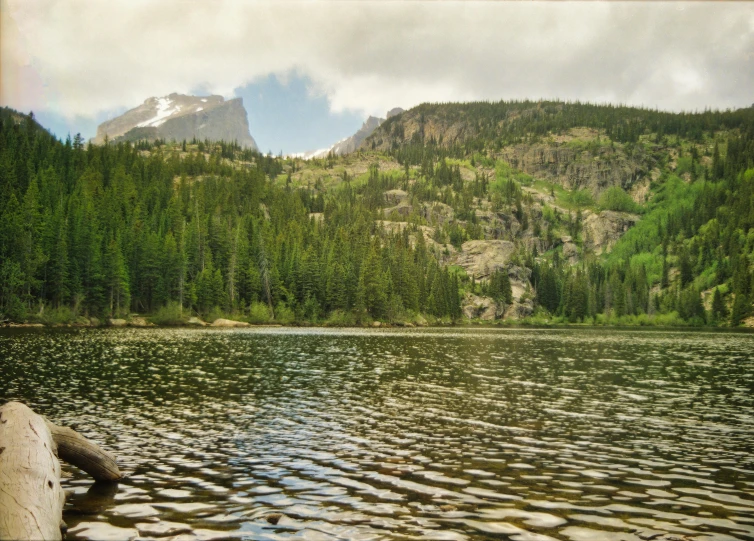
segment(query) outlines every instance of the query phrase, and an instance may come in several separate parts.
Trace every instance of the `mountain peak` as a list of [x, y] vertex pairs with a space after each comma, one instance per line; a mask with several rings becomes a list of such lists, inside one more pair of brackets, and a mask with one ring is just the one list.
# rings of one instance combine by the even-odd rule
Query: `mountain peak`
[[[295, 154], [293, 156], [305, 159], [318, 158], [322, 158], [331, 153], [335, 155], [344, 155], [355, 151], [367, 137], [373, 133], [386, 119], [373, 116], [370, 115], [364, 122], [359, 130], [353, 135], [341, 140], [327, 148], [318, 150]], [[397, 107], [390, 110], [387, 114], [387, 118], [397, 115], [405, 111], [401, 108]]]
[[257, 148], [255, 141], [249, 132], [248, 117], [241, 98], [235, 98], [227, 101], [220, 95], [202, 96], [194, 96], [172, 93], [166, 96], [147, 98], [143, 103], [120, 116], [102, 123], [98, 128], [93, 143], [102, 144], [106, 137], [112, 140], [120, 139], [124, 140], [157, 139], [179, 140], [202, 139], [236, 141], [244, 147]]

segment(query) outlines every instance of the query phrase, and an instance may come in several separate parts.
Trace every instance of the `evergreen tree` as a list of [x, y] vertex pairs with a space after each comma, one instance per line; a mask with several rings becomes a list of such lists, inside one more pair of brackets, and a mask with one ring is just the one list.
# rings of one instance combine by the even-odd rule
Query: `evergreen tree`
[[711, 308], [711, 318], [713, 322], [719, 322], [723, 321], [727, 319], [727, 308], [722, 298], [719, 288], [715, 288]]

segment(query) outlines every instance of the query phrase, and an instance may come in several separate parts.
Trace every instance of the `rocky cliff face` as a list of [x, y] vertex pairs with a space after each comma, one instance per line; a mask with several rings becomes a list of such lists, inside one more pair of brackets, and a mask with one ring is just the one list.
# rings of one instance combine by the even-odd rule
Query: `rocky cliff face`
[[620, 148], [606, 145], [587, 150], [570, 147], [561, 143], [554, 142], [502, 148], [500, 157], [514, 167], [536, 178], [555, 182], [570, 190], [589, 188], [595, 196], [609, 187], [618, 186], [627, 190], [631, 188], [636, 181], [648, 175], [653, 165], [653, 159], [640, 149], [634, 149], [629, 153]]
[[[657, 165], [655, 158], [643, 150], [640, 145], [628, 146], [613, 143], [595, 130], [576, 128], [561, 136], [544, 136], [539, 142], [499, 147], [494, 150], [495, 157], [505, 160], [515, 168], [539, 179], [555, 182], [570, 190], [588, 188], [596, 196], [609, 187], [618, 186], [628, 190], [639, 181], [651, 177], [651, 172]], [[427, 115], [421, 106], [404, 112], [400, 117], [381, 124], [362, 144], [363, 148], [387, 152], [395, 147], [413, 143], [432, 143], [445, 147], [464, 144], [480, 135], [479, 120], [469, 120], [462, 114], [444, 116], [441, 109]], [[486, 137], [494, 137], [488, 130]], [[512, 122], [508, 119], [500, 122]]]
[[146, 99], [144, 103], [116, 118], [105, 122], [99, 126], [93, 142], [101, 145], [106, 137], [113, 141], [118, 140], [165, 139], [178, 141], [195, 139], [202, 140], [207, 139], [215, 141], [236, 141], [243, 147], [257, 149], [257, 145], [249, 132], [247, 113], [240, 98], [225, 101], [221, 96], [199, 97], [175, 94], [163, 97]]

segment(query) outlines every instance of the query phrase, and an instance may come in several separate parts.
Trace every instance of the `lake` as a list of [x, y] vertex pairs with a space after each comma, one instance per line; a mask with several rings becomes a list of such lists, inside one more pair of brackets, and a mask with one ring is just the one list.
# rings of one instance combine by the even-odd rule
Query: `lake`
[[257, 328], [240, 330], [145, 329], [61, 330], [11, 329], [0, 330], [0, 401], [21, 400], [59, 424], [68, 424], [114, 453], [129, 476], [117, 485], [96, 485], [82, 472], [64, 464], [68, 539], [169, 538], [182, 539], [410, 539], [467, 540], [497, 538], [515, 541], [685, 539], [720, 541], [754, 539], [754, 334], [583, 329], [571, 330], [390, 329], [350, 330]]

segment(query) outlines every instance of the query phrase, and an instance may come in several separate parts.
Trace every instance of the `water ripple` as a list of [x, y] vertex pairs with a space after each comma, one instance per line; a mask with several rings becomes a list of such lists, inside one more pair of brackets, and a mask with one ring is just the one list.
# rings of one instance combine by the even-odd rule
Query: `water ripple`
[[60, 424], [70, 424], [113, 451], [129, 476], [116, 486], [95, 484], [75, 468], [65, 467], [64, 487], [69, 493], [64, 514], [71, 539], [412, 539], [469, 540], [502, 537], [516, 541], [686, 539], [742, 540], [754, 538], [754, 334], [620, 331], [352, 330], [289, 329], [203, 330], [128, 329], [124, 330], [0, 330], [0, 400], [20, 399]]

